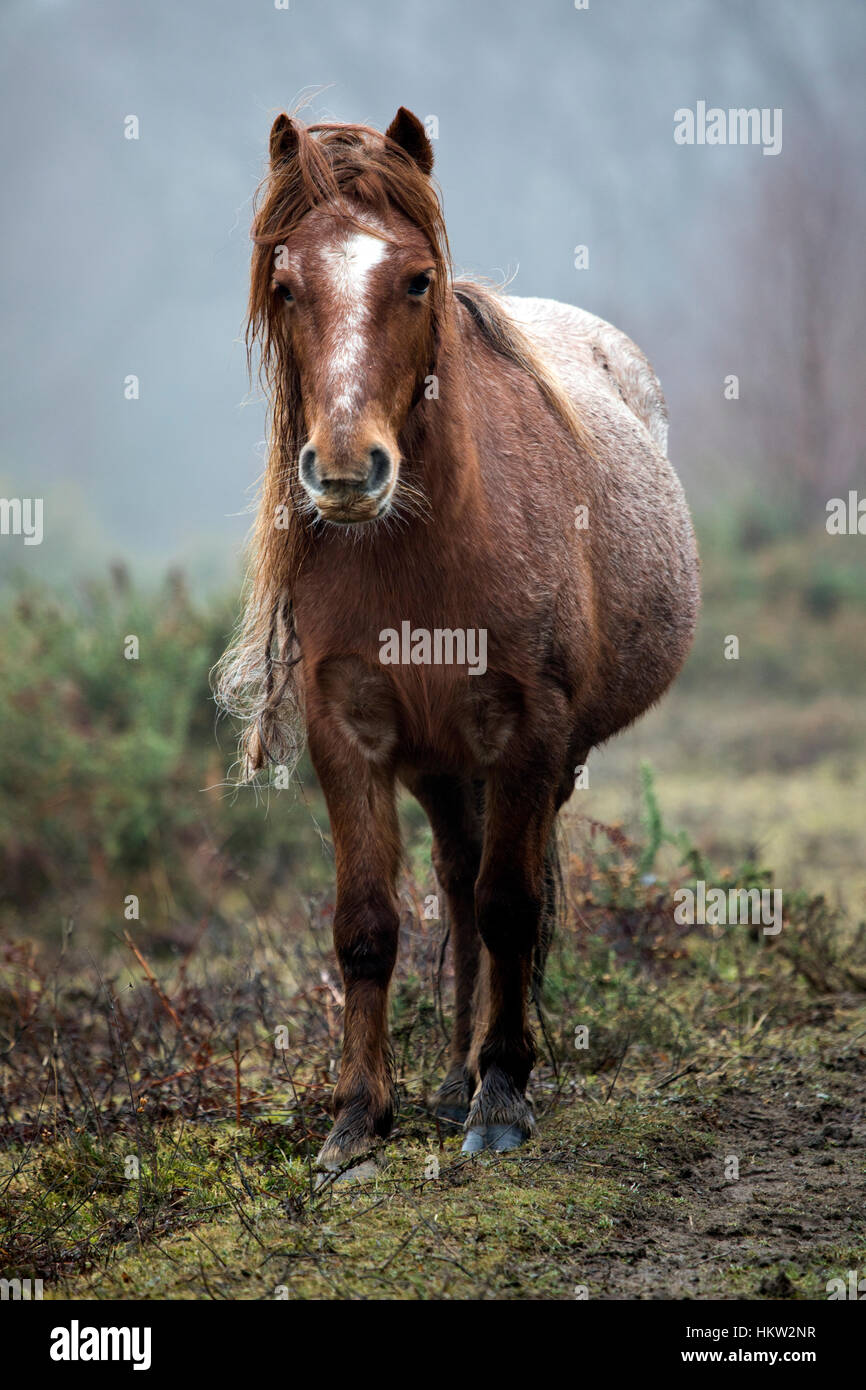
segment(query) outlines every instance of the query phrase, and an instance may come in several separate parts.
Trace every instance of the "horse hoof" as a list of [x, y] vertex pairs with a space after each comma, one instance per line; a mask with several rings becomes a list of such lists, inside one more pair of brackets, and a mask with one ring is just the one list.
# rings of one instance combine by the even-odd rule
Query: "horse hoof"
[[449, 1126], [454, 1125], [462, 1128], [468, 1118], [472, 1094], [474, 1087], [472, 1080], [462, 1064], [452, 1066], [433, 1099], [432, 1112], [435, 1117]]
[[436, 1107], [434, 1114], [438, 1120], [448, 1125], [462, 1128], [468, 1116], [468, 1106], [463, 1106], [456, 1104], [444, 1104]]
[[315, 1182], [315, 1190], [319, 1190], [322, 1186], [346, 1182], [363, 1182], [371, 1180], [379, 1176], [385, 1165], [372, 1157], [354, 1165], [346, 1168], [337, 1163], [320, 1164], [320, 1169]]
[[475, 1154], [485, 1150], [502, 1153], [515, 1149], [524, 1143], [529, 1136], [520, 1125], [498, 1123], [473, 1128], [469, 1130], [462, 1147], [462, 1153]]
[[484, 1150], [487, 1146], [487, 1126], [480, 1127], [471, 1129], [467, 1134], [462, 1147], [461, 1151], [466, 1154], [475, 1154]]
[[493, 1124], [488, 1127], [488, 1147], [497, 1152], [508, 1152], [522, 1145], [529, 1137], [518, 1124]]

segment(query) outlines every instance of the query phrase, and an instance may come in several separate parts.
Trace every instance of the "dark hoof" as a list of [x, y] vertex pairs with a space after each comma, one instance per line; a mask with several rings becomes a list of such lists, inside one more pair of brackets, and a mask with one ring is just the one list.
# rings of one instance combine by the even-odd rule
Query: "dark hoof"
[[435, 1096], [433, 1104], [433, 1112], [436, 1117], [450, 1126], [455, 1125], [462, 1128], [469, 1115], [473, 1086], [472, 1079], [461, 1064], [451, 1068]]
[[359, 1102], [354, 1102], [340, 1112], [315, 1162], [316, 1169], [336, 1180], [336, 1176], [352, 1175], [356, 1167], [360, 1170], [365, 1167], [365, 1160], [377, 1158], [382, 1140], [391, 1128], [391, 1114], [378, 1118], [370, 1113], [367, 1107]]
[[498, 1124], [483, 1125], [470, 1129], [462, 1146], [462, 1153], [475, 1154], [485, 1150], [502, 1153], [515, 1149], [524, 1143], [530, 1136], [519, 1124]]
[[437, 1119], [452, 1127], [463, 1128], [468, 1115], [468, 1105], [440, 1105], [436, 1106], [434, 1113]]

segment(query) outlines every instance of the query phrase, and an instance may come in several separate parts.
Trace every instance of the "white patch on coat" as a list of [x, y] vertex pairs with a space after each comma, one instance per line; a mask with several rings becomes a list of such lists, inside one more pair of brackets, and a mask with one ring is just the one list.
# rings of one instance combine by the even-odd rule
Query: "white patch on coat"
[[667, 408], [660, 383], [646, 357], [626, 335], [610, 324], [584, 310], [555, 301], [539, 298], [508, 296], [502, 300], [512, 316], [542, 350], [555, 368], [579, 412], [586, 407], [586, 390], [603, 381], [605, 394], [617, 396], [642, 423], [661, 452], [666, 457], [668, 430]]
[[366, 333], [369, 323], [368, 281], [371, 270], [382, 261], [389, 248], [387, 242], [370, 233], [356, 230], [348, 235], [337, 245], [322, 250], [322, 258], [329, 272], [337, 299], [336, 346], [329, 364], [329, 380], [335, 391], [332, 408], [341, 413], [353, 410], [360, 389], [367, 346]]

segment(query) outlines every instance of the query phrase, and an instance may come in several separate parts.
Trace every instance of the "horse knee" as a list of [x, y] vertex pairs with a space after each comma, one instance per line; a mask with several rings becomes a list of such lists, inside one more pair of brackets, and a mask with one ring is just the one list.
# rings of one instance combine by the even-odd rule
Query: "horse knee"
[[476, 889], [476, 915], [479, 933], [487, 949], [494, 955], [531, 952], [537, 940], [543, 905], [542, 895], [532, 890], [523, 881], [500, 879], [492, 883], [480, 883]]
[[399, 916], [395, 903], [383, 895], [371, 893], [360, 897], [338, 900], [334, 921], [334, 943], [344, 980], [347, 985], [367, 981], [379, 984], [388, 984], [396, 962], [399, 930]]

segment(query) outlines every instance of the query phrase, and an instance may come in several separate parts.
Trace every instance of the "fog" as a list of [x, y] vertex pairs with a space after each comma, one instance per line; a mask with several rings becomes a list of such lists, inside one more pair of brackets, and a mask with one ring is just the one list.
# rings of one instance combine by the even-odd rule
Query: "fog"
[[[755, 415], [724, 413], [722, 378], [754, 364], [772, 365], [793, 328], [776, 308], [789, 283], [800, 210], [832, 180], [837, 251], [805, 261], [805, 275], [836, 274], [845, 308], [835, 348], [847, 371], [827, 370], [830, 416], [861, 388], [850, 369], [862, 311], [846, 257], [862, 242], [865, 8], [842, 0], [813, 5], [591, 0], [587, 11], [561, 0], [531, 3], [299, 0], [279, 11], [270, 0], [150, 0], [148, 4], [7, 0], [2, 17], [4, 421], [0, 489], [5, 496], [45, 497], [45, 543], [28, 550], [4, 538], [2, 568], [69, 577], [118, 555], [146, 573], [180, 562], [204, 584], [229, 579], [249, 521], [243, 511], [262, 465], [263, 408], [248, 388], [241, 334], [246, 292], [250, 208], [274, 114], [315, 91], [309, 118], [363, 121], [384, 128], [400, 104], [437, 119], [436, 165], [456, 267], [496, 278], [514, 274], [513, 292], [577, 302], [626, 329], [650, 356], [669, 396], [672, 456], [697, 506], [705, 507], [750, 468]], [[673, 113], [701, 102], [722, 108], [782, 108], [783, 147], [678, 145]], [[838, 440], [835, 475], [857, 469], [859, 440]], [[762, 386], [762, 419], [774, 416], [772, 370]], [[124, 379], [139, 377], [140, 399], [125, 400]], [[589, 268], [574, 269], [575, 246], [588, 247]], [[140, 139], [124, 138], [128, 115], [138, 117]], [[763, 309], [749, 321], [759, 283]]]

